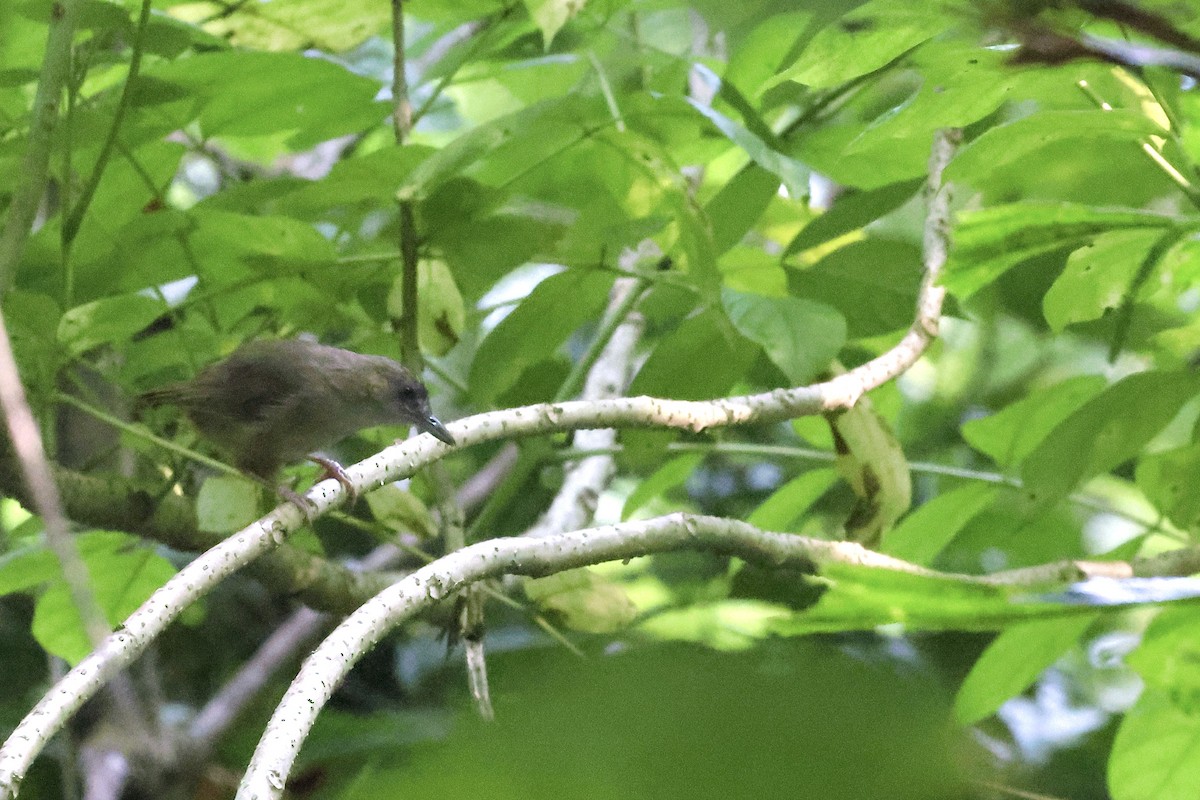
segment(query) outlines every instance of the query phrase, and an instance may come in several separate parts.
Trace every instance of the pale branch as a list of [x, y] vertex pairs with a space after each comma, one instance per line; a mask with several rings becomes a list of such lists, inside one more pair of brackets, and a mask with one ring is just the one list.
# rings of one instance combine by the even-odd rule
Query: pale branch
[[198, 760], [207, 759], [219, 738], [243, 711], [260, 693], [277, 671], [330, 624], [331, 616], [303, 607], [298, 609], [268, 637], [255, 653], [202, 709], [191, 721], [186, 732], [185, 749]]
[[[864, 393], [897, 377], [919, 359], [936, 333], [943, 291], [936, 283], [947, 258], [948, 195], [940, 180], [960, 134], [954, 130], [936, 133], [928, 185], [930, 197], [926, 226], [925, 280], [919, 295], [914, 323], [898, 344], [869, 362], [823, 383], [744, 396], [706, 401], [683, 401], [644, 397], [542, 404], [481, 414], [448, 425], [460, 448], [495, 440], [573, 430], [606, 427], [662, 427], [695, 431], [746, 423], [775, 421], [850, 408]], [[0, 749], [0, 798], [11, 797], [32, 760], [72, 714], [114, 674], [130, 662], [188, 606], [239, 569], [273, 549], [307, 521], [298, 507], [286, 503], [202, 554], [161, 587], [110, 636], [54, 686], [25, 717]], [[444, 456], [454, 449], [428, 435], [421, 435], [392, 446], [347, 469], [348, 478], [359, 494], [413, 474], [417, 469]], [[325, 480], [305, 494], [315, 517], [346, 502], [346, 490], [337, 480]]]
[[[583, 400], [613, 399], [623, 394], [629, 380], [634, 353], [644, 326], [644, 318], [631, 308], [642, 293], [642, 282], [629, 278], [619, 278], [615, 284], [610, 305], [611, 313], [617, 317], [617, 324], [611, 337], [588, 373], [582, 395]], [[591, 521], [599, 494], [606, 488], [615, 473], [614, 456], [605, 454], [585, 457], [566, 467], [562, 485], [547, 510], [526, 535], [541, 536], [573, 530], [584, 526]], [[573, 436], [573, 445], [582, 450], [609, 448], [616, 444], [616, 431], [611, 428], [577, 430]]]
[[[516, 537], [484, 541], [447, 555], [393, 584], [344, 620], [306, 660], [269, 721], [239, 788], [238, 798], [280, 798], [295, 757], [320, 712], [355, 663], [394, 627], [433, 605], [480, 581], [504, 575], [542, 576], [582, 566], [686, 549], [707, 551], [735, 557], [771, 568], [816, 573], [829, 564], [846, 564], [959, 582], [964, 585], [1023, 587], [1036, 591], [1091, 577], [1132, 577], [1167, 565], [1151, 559], [1133, 562], [1070, 561], [986, 576], [943, 573], [872, 551], [854, 542], [822, 540], [798, 535], [765, 532], [738, 520], [678, 513], [650, 520], [595, 528], [538, 538]], [[1191, 567], [1199, 556], [1193, 553]]]
[[738, 521], [677, 514], [653, 520], [598, 528], [537, 538], [520, 537], [483, 541], [447, 555], [389, 587], [344, 620], [307, 659], [270, 720], [241, 783], [238, 797], [260, 800], [280, 796], [294, 760], [315, 719], [351, 667], [395, 625], [478, 581], [507, 574], [542, 576], [577, 567], [681, 549], [704, 549], [733, 555], [773, 567], [812, 571], [816, 564], [834, 559], [855, 563], [894, 566], [908, 572], [925, 572], [922, 568], [882, 556], [853, 543], [816, 540], [793, 535], [764, 533]]

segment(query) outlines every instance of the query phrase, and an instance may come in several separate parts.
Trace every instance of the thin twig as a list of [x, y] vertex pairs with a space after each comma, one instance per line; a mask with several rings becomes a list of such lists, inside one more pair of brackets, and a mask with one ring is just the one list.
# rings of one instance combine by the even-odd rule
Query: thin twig
[[[61, 235], [65, 251], [69, 252], [76, 235], [102, 178], [109, 160], [116, 146], [120, 128], [131, 101], [135, 83], [140, 71], [146, 30], [151, 10], [151, 0], [143, 0], [131, 47], [130, 63], [113, 119], [89, 179], [63, 223]], [[67, 295], [68, 303], [71, 296], [69, 291]]]

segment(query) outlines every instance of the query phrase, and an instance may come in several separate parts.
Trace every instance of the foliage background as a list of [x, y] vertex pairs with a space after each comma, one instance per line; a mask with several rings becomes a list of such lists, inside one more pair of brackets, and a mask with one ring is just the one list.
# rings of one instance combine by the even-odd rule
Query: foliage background
[[[28, 393], [55, 461], [73, 476], [101, 476], [99, 511], [63, 487], [98, 598], [116, 624], [207, 540], [162, 536], [117, 488], [196, 499], [193, 528], [218, 535], [257, 515], [254, 497], [133, 432], [97, 422], [81, 405], [129, 419], [137, 392], [193, 373], [252, 337], [307, 334], [361, 351], [400, 355], [400, 249], [407, 212], [420, 249], [420, 337], [441, 418], [555, 398], [594, 338], [615, 279], [634, 277], [646, 326], [628, 393], [696, 400], [802, 384], [888, 349], [911, 321], [921, 270], [922, 182], [934, 130], [962, 126], [967, 140], [948, 170], [957, 209], [944, 334], [924, 361], [870, 400], [908, 459], [877, 450], [864, 457], [912, 481], [912, 506], [885, 495], [881, 550], [937, 569], [974, 574], [1082, 557], [1124, 559], [1193, 546], [1200, 515], [1192, 487], [1200, 470], [1196, 231], [1199, 227], [1195, 80], [1175, 68], [1074, 59], [1066, 42], [1152, 40], [1122, 3], [696, 2], [416, 0], [406, 6], [404, 65], [415, 124], [401, 145], [392, 128], [390, 10], [381, 2], [157, 3], [139, 23], [140, 3], [88, 0], [79, 15], [61, 120], [51, 140], [50, 185], [2, 304]], [[1059, 797], [1190, 797], [1200, 770], [1194, 606], [1080, 607], [1036, 623], [921, 586], [869, 585], [863, 590], [910, 626], [871, 632], [874, 617], [849, 610], [835, 633], [801, 638], [811, 586], [708, 556], [673, 555], [602, 568], [580, 583], [516, 591], [520, 608], [489, 604], [487, 637], [498, 723], [475, 724], [457, 657], [445, 658], [436, 619], [400, 630], [358, 667], [305, 751], [295, 795], [369, 797], [401, 787], [440, 793], [723, 796], [791, 790], [826, 796], [1006, 796], [1015, 787]], [[810, 418], [707, 435], [626, 430], [597, 513], [601, 522], [685, 510], [742, 518], [769, 529], [836, 539], [864, 501], [839, 476], [828, 422]], [[192, 611], [133, 675], [165, 731], [194, 713], [296, 605], [288, 589], [239, 576]], [[2, 723], [12, 726], [46, 686], [45, 652], [76, 660], [88, 647], [36, 516], [5, 500]], [[21, 0], [0, 7], [0, 203], [21, 183], [51, 3]], [[371, 496], [348, 517], [321, 520], [298, 544], [330, 561], [363, 555], [401, 525], [417, 548], [436, 553], [437, 479]], [[528, 441], [518, 463], [467, 518], [471, 539], [522, 533], [538, 519], [561, 481], [567, 438]], [[287, 680], [275, 678], [182, 791], [226, 791]], [[133, 751], [100, 701], [73, 731], [76, 742]], [[1200, 21], [1194, 2], [1145, 2], [1179, 35], [1165, 44], [1188, 50]], [[500, 444], [455, 452], [444, 469], [462, 485], [503, 448]], [[26, 796], [57, 796], [60, 770], [46, 758], [22, 788]], [[342, 445], [339, 457], [356, 461], [392, 439], [394, 431], [370, 431]], [[145, 420], [180, 444], [205, 448], [175, 417]], [[590, 657], [581, 661], [531, 620], [544, 614]], [[924, 611], [957, 603], [950, 623]]]

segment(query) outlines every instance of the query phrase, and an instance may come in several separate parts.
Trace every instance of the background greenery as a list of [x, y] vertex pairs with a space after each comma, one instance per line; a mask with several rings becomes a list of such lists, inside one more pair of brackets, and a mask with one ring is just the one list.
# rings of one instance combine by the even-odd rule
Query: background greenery
[[[1096, 39], [1194, 52], [1200, 15], [1196, 2], [1023, 2], [556, 0], [415, 0], [405, 6], [405, 71], [416, 125], [400, 146], [393, 131], [391, 11], [382, 1], [153, 2], [87, 0], [79, 15], [45, 197], [17, 269], [4, 286], [3, 311], [99, 600], [115, 625], [189, 556], [257, 514], [254, 497], [155, 442], [97, 419], [96, 409], [129, 420], [137, 392], [192, 373], [253, 337], [307, 334], [364, 352], [400, 355], [400, 239], [419, 243], [420, 335], [436, 410], [443, 419], [554, 398], [595, 336], [615, 279], [634, 275], [646, 324], [629, 393], [696, 400], [802, 384], [890, 348], [910, 323], [921, 271], [922, 182], [935, 129], [965, 127], [965, 143], [949, 168], [956, 213], [943, 335], [917, 367], [873, 394], [868, 428], [894, 432], [907, 459], [885, 447], [860, 454], [913, 487], [860, 496], [839, 475], [829, 423], [820, 417], [693, 436], [652, 430], [621, 433], [616, 476], [599, 501], [600, 521], [688, 510], [741, 518], [768, 529], [836, 539], [873, 502], [880, 550], [943, 570], [975, 574], [1082, 557], [1125, 559], [1193, 546], [1200, 526], [1200, 391], [1198, 98], [1186, 58], [1161, 67], [1084, 57]], [[821, 587], [709, 556], [675, 555], [637, 561], [514, 592], [519, 607], [489, 603], [487, 641], [498, 722], [475, 723], [458, 656], [437, 639], [437, 619], [399, 630], [359, 666], [308, 744], [291, 788], [295, 796], [643, 796], [1006, 797], [1021, 789], [1055, 797], [1190, 798], [1200, 777], [1196, 607], [1145, 603], [1183, 592], [1139, 583], [1133, 609], [1113, 611], [1098, 587], [1035, 622], [989, 596], [955, 596], [939, 583], [849, 577], [823, 625], [802, 613]], [[281, 569], [232, 579], [175, 627], [133, 675], [166, 730], [193, 714], [298, 602]], [[89, 649], [37, 518], [6, 499], [0, 572], [4, 725], [12, 726], [47, 686], [46, 652], [74, 661]], [[0, 205], [23, 180], [51, 2], [18, 0], [0, 5]], [[293, 543], [331, 562], [365, 553], [400, 527], [416, 549], [438, 553], [435, 479], [379, 494]], [[520, 462], [467, 518], [472, 539], [518, 534], [534, 523], [560, 485], [570, 437], [526, 442]], [[288, 675], [270, 682], [197, 775], [171, 783], [178, 795], [227, 794]], [[98, 701], [73, 730], [76, 742], [126, 746]], [[445, 462], [448, 480], [462, 485], [505, 445], [458, 451]], [[25, 796], [60, 796], [60, 762], [44, 758], [22, 788]], [[345, 442], [338, 456], [353, 461], [390, 442], [396, 431], [376, 431]], [[144, 421], [179, 444], [205, 448], [167, 412]], [[181, 514], [174, 528], [146, 512], [147, 497]], [[327, 595], [302, 598], [325, 611], [354, 605]], [[12, 465], [3, 470], [7, 494], [21, 494]]]

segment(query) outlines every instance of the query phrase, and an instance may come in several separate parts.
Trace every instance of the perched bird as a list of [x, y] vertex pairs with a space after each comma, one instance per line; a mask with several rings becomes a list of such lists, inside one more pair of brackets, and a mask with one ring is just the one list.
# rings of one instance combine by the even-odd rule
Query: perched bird
[[[152, 390], [138, 397], [139, 406], [176, 405], [186, 413], [201, 434], [229, 453], [237, 467], [270, 485], [282, 465], [309, 457], [353, 491], [339, 465], [312, 453], [364, 428], [386, 424], [411, 424], [450, 445], [456, 440], [430, 411], [427, 388], [407, 368], [387, 357], [367, 355], [303, 340], [259, 340], [244, 345], [226, 359], [206, 367], [192, 380]], [[295, 493], [281, 489], [281, 494], [295, 502]]]

